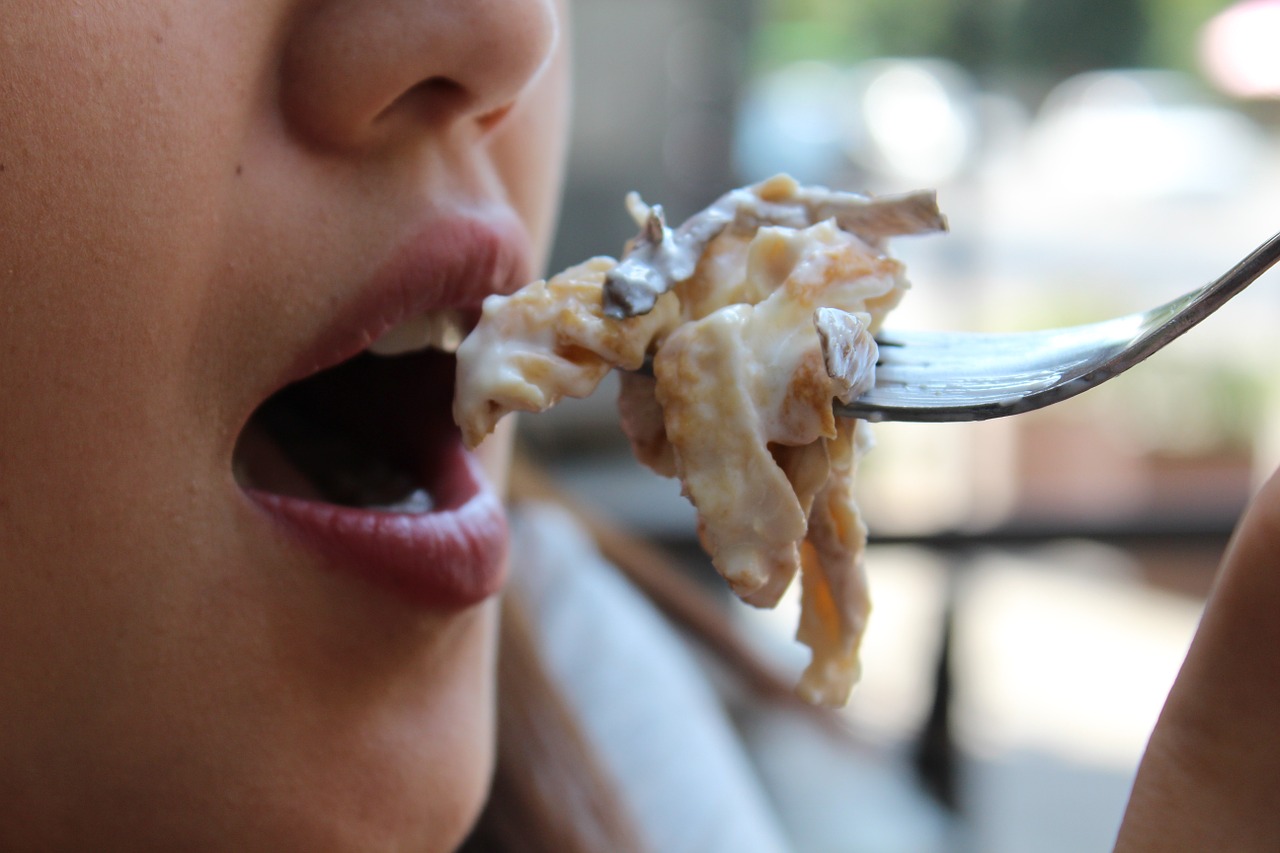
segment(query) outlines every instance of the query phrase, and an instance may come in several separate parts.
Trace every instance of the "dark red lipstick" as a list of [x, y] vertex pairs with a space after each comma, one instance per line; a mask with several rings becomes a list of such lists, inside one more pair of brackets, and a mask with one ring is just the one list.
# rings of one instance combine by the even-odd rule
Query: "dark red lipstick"
[[365, 287], [352, 295], [282, 376], [278, 389], [256, 409], [240, 435], [235, 454], [237, 479], [246, 495], [293, 541], [316, 554], [327, 567], [375, 585], [425, 609], [457, 609], [474, 605], [494, 595], [504, 583], [508, 532], [501, 500], [462, 441], [451, 417], [454, 364], [453, 355], [428, 350], [387, 358], [366, 353], [368, 346], [395, 325], [429, 311], [454, 310], [475, 317], [486, 295], [512, 292], [529, 278], [529, 247], [524, 230], [512, 214], [435, 218], [401, 246]]

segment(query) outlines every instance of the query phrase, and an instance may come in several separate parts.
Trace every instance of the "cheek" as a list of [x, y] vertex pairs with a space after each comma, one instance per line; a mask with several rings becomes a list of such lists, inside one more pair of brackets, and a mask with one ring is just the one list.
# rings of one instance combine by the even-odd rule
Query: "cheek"
[[141, 453], [136, 437], [146, 428], [175, 426], [175, 397], [193, 392], [181, 388], [192, 338], [208, 298], [222, 211], [234, 166], [238, 118], [231, 105], [252, 69], [244, 59], [251, 45], [232, 46], [239, 34], [227, 20], [232, 4], [207, 4], [209, 13], [165, 16], [167, 2], [136, 4], [18, 4], [6, 5], [5, 36], [0, 52], [0, 289], [5, 296], [0, 318], [0, 380], [8, 416], [20, 407], [23, 417], [0, 417], [0, 446], [32, 448], [22, 467], [44, 484], [122, 452]]
[[545, 264], [558, 210], [567, 147], [569, 104], [569, 62], [566, 46], [568, 34], [562, 24], [558, 50], [526, 99], [504, 122], [491, 144], [493, 159], [513, 205], [528, 227], [538, 254], [535, 260], [538, 269]]

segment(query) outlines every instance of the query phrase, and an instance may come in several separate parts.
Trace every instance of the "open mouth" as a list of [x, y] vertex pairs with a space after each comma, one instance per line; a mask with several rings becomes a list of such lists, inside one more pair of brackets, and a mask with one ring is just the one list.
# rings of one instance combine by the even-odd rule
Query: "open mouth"
[[[245, 419], [235, 441], [231, 466], [246, 524], [254, 525], [257, 546], [287, 558], [291, 566], [308, 565], [327, 570], [324, 576], [344, 578], [387, 592], [420, 611], [463, 610], [493, 597], [505, 583], [509, 532], [505, 506], [479, 455], [468, 452], [453, 418], [457, 342], [478, 323], [486, 296], [512, 291], [528, 280], [528, 245], [523, 226], [507, 208], [483, 208], [481, 214], [428, 217], [363, 285], [344, 288], [330, 315], [313, 329], [291, 329], [301, 340], [280, 355], [280, 381], [295, 380], [270, 394]], [[346, 596], [352, 589], [342, 582], [336, 589]]]
[[235, 478], [242, 488], [263, 493], [372, 511], [415, 515], [454, 507], [467, 498], [450, 492], [448, 471], [443, 470], [454, 455], [442, 451], [459, 440], [451, 415], [455, 366], [454, 356], [433, 348], [389, 357], [366, 352], [279, 390], [256, 409], [238, 439], [233, 458]]
[[432, 610], [465, 608], [490, 598], [504, 585], [508, 533], [502, 501], [488, 483], [478, 460], [466, 450], [452, 416], [456, 358], [435, 348], [388, 356], [365, 352], [280, 389], [255, 409], [238, 438], [233, 457], [235, 477], [245, 495], [286, 533], [333, 568], [397, 594], [403, 601]]

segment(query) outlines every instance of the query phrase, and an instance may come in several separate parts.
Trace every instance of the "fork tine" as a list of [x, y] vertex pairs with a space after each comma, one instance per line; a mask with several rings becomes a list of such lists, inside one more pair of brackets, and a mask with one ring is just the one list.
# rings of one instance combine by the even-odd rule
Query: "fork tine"
[[1280, 237], [1277, 233], [1216, 281], [1149, 311], [1083, 326], [1045, 331], [986, 334], [957, 332], [882, 332], [875, 387], [850, 404], [835, 404], [836, 415], [879, 421], [953, 422], [989, 419], [1037, 409], [1068, 398], [1124, 372], [1197, 324], [1280, 260]]
[[[882, 340], [875, 387], [851, 404], [836, 404], [837, 415], [873, 420], [944, 421], [981, 420], [1025, 411], [1071, 395], [1085, 388], [1067, 390], [1069, 385], [1093, 371], [1099, 363], [1123, 350], [1141, 332], [1141, 314], [1090, 326], [1044, 332], [980, 333], [914, 331], [909, 333], [896, 332]], [[1052, 401], [1040, 395], [1059, 393]]]

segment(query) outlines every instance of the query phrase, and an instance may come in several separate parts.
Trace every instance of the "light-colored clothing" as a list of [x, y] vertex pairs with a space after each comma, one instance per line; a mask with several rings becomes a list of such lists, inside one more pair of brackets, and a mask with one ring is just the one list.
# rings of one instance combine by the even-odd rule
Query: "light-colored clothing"
[[527, 602], [550, 671], [583, 721], [588, 736], [616, 781], [653, 853], [939, 853], [956, 849], [951, 819], [916, 786], [900, 756], [871, 748], [855, 749], [797, 714], [768, 707], [735, 707], [732, 718], [712, 674], [655, 606], [599, 554], [594, 542], [571, 515], [555, 505], [525, 506], [515, 517], [513, 584]]
[[551, 672], [582, 717], [589, 736], [617, 781], [640, 827], [657, 853], [783, 853], [791, 850], [742, 744], [721, 703], [687, 647], [656, 609], [600, 556], [593, 542], [568, 514], [554, 506], [526, 507], [515, 520], [513, 582], [528, 602]]

